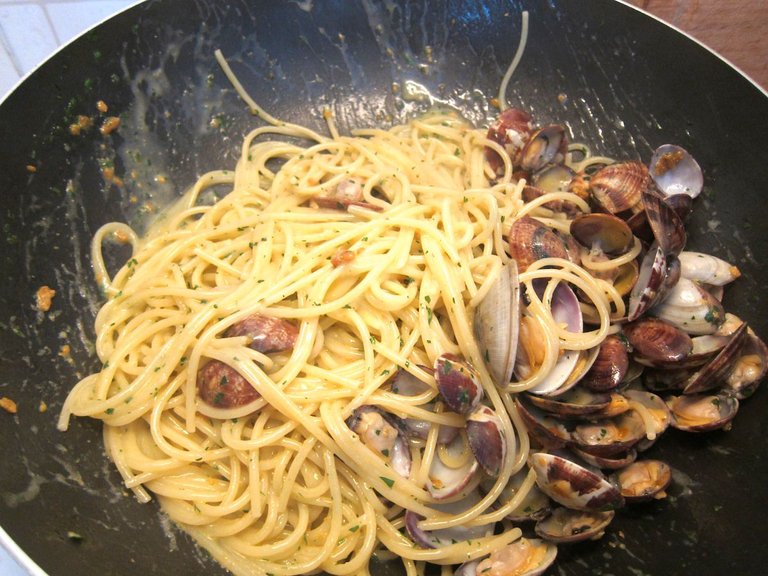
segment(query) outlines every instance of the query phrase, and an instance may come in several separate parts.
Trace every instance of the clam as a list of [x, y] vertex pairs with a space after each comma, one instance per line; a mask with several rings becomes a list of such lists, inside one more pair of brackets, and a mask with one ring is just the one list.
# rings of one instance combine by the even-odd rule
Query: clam
[[583, 423], [576, 426], [571, 434], [572, 442], [578, 446], [582, 451], [599, 456], [607, 457], [627, 451], [646, 436], [646, 430], [643, 420], [635, 410], [629, 410], [615, 417]]
[[625, 396], [615, 391], [610, 393], [610, 403], [603, 409], [592, 415], [595, 418], [612, 418], [628, 411], [630, 408], [628, 401]]
[[546, 193], [561, 192], [565, 192], [569, 191], [570, 185], [576, 175], [572, 169], [563, 164], [550, 164], [533, 174], [531, 178], [531, 184]]
[[634, 446], [640, 451], [647, 450], [667, 429], [670, 423], [671, 419], [668, 407], [662, 398], [651, 392], [644, 390], [626, 390], [623, 394], [630, 401], [634, 403], [633, 407], [636, 411], [643, 419], [645, 430], [645, 438], [643, 438]]
[[740, 276], [740, 272], [737, 267], [721, 259], [714, 256], [697, 252], [684, 251], [679, 254], [681, 266], [681, 274], [684, 278], [701, 283], [710, 285], [721, 286], [731, 282]]
[[535, 529], [536, 534], [547, 541], [566, 544], [598, 539], [603, 536], [606, 528], [615, 516], [615, 511], [593, 511], [575, 510], [559, 507], [552, 511], [550, 516], [537, 522]]
[[668, 377], [661, 375], [654, 374], [654, 378], [670, 382], [680, 382], [679, 378], [677, 378], [675, 373], [682, 372], [688, 372], [704, 365], [711, 361], [714, 356], [724, 347], [730, 342], [732, 334], [728, 335], [708, 334], [709, 335], [691, 336], [691, 342], [693, 346], [691, 351], [685, 358], [668, 361], [659, 360], [653, 361], [653, 367], [669, 371], [671, 375]]
[[739, 358], [741, 350], [747, 338], [747, 326], [745, 322], [730, 338], [729, 342], [703, 367], [692, 376], [686, 383], [683, 389], [683, 394], [697, 394], [721, 386], [723, 381], [731, 371]]
[[663, 320], [651, 317], [647, 317], [626, 324], [622, 330], [635, 351], [634, 359], [645, 365], [654, 366], [654, 362], [672, 362], [682, 360], [691, 353], [693, 346], [690, 336], [678, 328]]
[[[439, 425], [429, 421], [415, 418], [407, 417], [402, 420], [407, 434], [410, 438], [425, 440], [433, 426], [439, 426], [437, 444], [446, 444], [455, 438], [459, 431], [455, 426]], [[405, 396], [414, 396], [422, 394], [430, 389], [428, 385], [409, 372], [400, 368], [390, 380], [391, 388], [393, 393]], [[419, 406], [430, 411], [434, 411], [435, 401]], [[422, 367], [427, 370], [430, 368]]]
[[619, 256], [630, 250], [634, 243], [634, 237], [631, 230], [625, 221], [610, 214], [600, 213], [578, 215], [570, 224], [570, 233], [578, 242], [592, 252], [601, 253], [610, 256]]
[[647, 167], [638, 162], [623, 162], [606, 166], [593, 174], [590, 180], [590, 191], [595, 201], [606, 211], [612, 214], [616, 214], [632, 210], [637, 211], [640, 205], [642, 193], [650, 184], [650, 178]]
[[224, 334], [228, 337], [247, 337], [247, 345], [256, 351], [266, 354], [292, 350], [298, 337], [298, 330], [294, 324], [284, 319], [258, 314], [254, 314], [230, 326]]
[[752, 395], [768, 371], [768, 348], [758, 336], [749, 329], [747, 337], [738, 357], [724, 383], [724, 390], [741, 400]]
[[452, 442], [438, 448], [435, 453], [429, 471], [427, 489], [431, 496], [436, 500], [443, 500], [454, 497], [466, 488], [475, 476], [479, 466], [464, 435], [459, 434]]
[[534, 395], [527, 395], [527, 399], [535, 406], [555, 416], [566, 418], [581, 417], [586, 417], [606, 408], [610, 402], [610, 394], [596, 393], [585, 389], [580, 386], [577, 386], [554, 398]]
[[660, 299], [666, 286], [667, 260], [663, 250], [659, 245], [648, 251], [643, 259], [637, 280], [630, 293], [628, 313], [628, 320], [633, 321], [640, 317]]
[[538, 129], [531, 133], [518, 155], [516, 164], [523, 170], [527, 172], [535, 172], [550, 164], [563, 164], [568, 145], [564, 125], [549, 125]]
[[519, 414], [522, 418], [530, 435], [534, 437], [539, 444], [547, 448], [560, 448], [566, 445], [570, 440], [570, 433], [562, 422], [554, 418], [549, 414], [540, 410], [524, 399], [522, 395], [518, 395], [514, 401]]
[[622, 468], [630, 464], [636, 460], [638, 452], [634, 447], [626, 452], [615, 454], [608, 456], [598, 456], [584, 451], [575, 446], [571, 446], [570, 449], [578, 457], [588, 464], [596, 468], [614, 470]]
[[570, 260], [571, 255], [563, 238], [554, 231], [535, 219], [528, 216], [523, 216], [512, 223], [508, 237], [510, 254], [517, 264], [520, 273], [525, 272], [530, 264], [538, 260], [546, 258], [559, 258]]
[[604, 339], [600, 346], [597, 356], [590, 370], [581, 381], [580, 385], [593, 391], [601, 392], [616, 389], [624, 379], [629, 367], [629, 357], [627, 346], [622, 339], [615, 335], [610, 335]]
[[502, 388], [508, 385], [511, 381], [516, 359], [520, 321], [520, 308], [519, 283], [516, 263], [513, 261], [502, 267], [498, 277], [475, 310], [473, 322], [473, 331], [490, 373], [495, 383]]
[[668, 398], [666, 402], [671, 414], [671, 425], [680, 430], [691, 432], [702, 432], [729, 427], [738, 410], [739, 402], [735, 397], [726, 394], [710, 395], [699, 394], [701, 395], [687, 395]]
[[678, 255], [684, 248], [687, 238], [684, 223], [672, 207], [667, 204], [658, 192], [649, 188], [642, 192], [642, 199], [648, 221], [656, 241], [660, 247], [664, 250], [665, 256]]
[[467, 417], [466, 429], [468, 442], [471, 450], [480, 467], [490, 476], [497, 477], [506, 458], [507, 452], [506, 438], [503, 433], [501, 418], [489, 407], [481, 404]]
[[403, 426], [400, 420], [395, 416], [386, 412], [375, 406], [366, 405], [357, 408], [347, 420], [347, 426], [358, 435], [363, 444], [376, 453], [391, 465], [392, 469], [401, 476], [406, 478], [410, 475], [411, 467], [411, 455]]
[[699, 285], [692, 281], [681, 277], [677, 283], [667, 292], [662, 301], [656, 304], [649, 313], [673, 325], [691, 335], [701, 335], [715, 333], [719, 327], [725, 320], [725, 311], [721, 303], [706, 290]]
[[244, 416], [255, 411], [258, 407], [261, 396], [251, 384], [236, 370], [229, 365], [218, 360], [211, 360], [198, 371], [196, 382], [198, 396], [204, 405], [198, 406], [201, 412], [212, 417], [224, 419]]
[[636, 284], [639, 277], [639, 267], [636, 259], [619, 266], [617, 273], [613, 281], [614, 288], [621, 297], [628, 295]]
[[703, 186], [703, 174], [698, 164], [686, 150], [678, 146], [670, 144], [665, 144], [656, 149], [651, 159], [649, 172], [656, 185], [665, 196], [684, 194], [693, 198], [699, 195]]
[[530, 465], [535, 471], [539, 488], [552, 499], [568, 508], [576, 510], [607, 510], [621, 507], [624, 501], [617, 487], [610, 483], [599, 470], [592, 469], [587, 465], [576, 462], [574, 457], [540, 452], [531, 454], [529, 458]]
[[[531, 520], [538, 520], [544, 517], [549, 513], [550, 507], [550, 501], [548, 497], [542, 493], [538, 487], [534, 484], [520, 502], [518, 506], [507, 514], [506, 518], [515, 522], [519, 522]], [[526, 479], [529, 472], [525, 469], [520, 471], [511, 477], [499, 496], [498, 501], [501, 504], [511, 501], [515, 496]], [[489, 479], [484, 481], [481, 485], [486, 491], [491, 488], [493, 481]]]
[[482, 560], [481, 558], [465, 562], [458, 566], [454, 572], [453, 571], [453, 576], [477, 576], [477, 567]]
[[[579, 380], [571, 377], [573, 373], [577, 368], [582, 355], [578, 350], [563, 350], [554, 367], [542, 382], [531, 388], [529, 392], [537, 394], [559, 394], [564, 392]], [[572, 289], [563, 283], [559, 283], [552, 293], [551, 301], [549, 304], [552, 316], [556, 324], [566, 327], [567, 331], [579, 333], [583, 331], [583, 323], [581, 311], [578, 299]], [[544, 295], [547, 281], [535, 281], [534, 290], [541, 299]], [[584, 364], [589, 361], [585, 359], [581, 368], [583, 372], [589, 367]]]
[[672, 478], [671, 469], [666, 463], [658, 460], [641, 460], [633, 463], [617, 472], [612, 478], [619, 487], [622, 495], [627, 502], [637, 502], [664, 498], [666, 495], [665, 491], [671, 482]]
[[673, 194], [675, 195], [665, 197], [665, 201], [677, 214], [684, 223], [693, 211], [693, 198], [686, 194]]
[[446, 353], [439, 356], [435, 361], [434, 372], [438, 389], [443, 400], [448, 407], [455, 412], [465, 415], [475, 409], [480, 403], [484, 396], [483, 389], [478, 376], [473, 367], [466, 361], [453, 354]]
[[[406, 511], [405, 516], [406, 528], [413, 541], [425, 548], [441, 548], [457, 542], [472, 540], [492, 535], [495, 527], [494, 523], [476, 526], [457, 526], [449, 528], [427, 531], [420, 528], [418, 524], [424, 518], [411, 511]], [[480, 494], [475, 490], [455, 502], [432, 504], [432, 508], [450, 515], [457, 515], [477, 504], [481, 498]]]
[[[516, 108], [506, 108], [489, 128], [487, 134], [487, 138], [500, 144], [504, 148], [511, 159], [515, 158], [522, 147], [529, 137], [532, 130], [531, 117], [528, 113]], [[494, 172], [498, 173], [503, 166], [503, 162], [498, 153], [490, 148], [486, 148], [486, 158]]]
[[364, 201], [363, 188], [363, 182], [357, 178], [350, 177], [340, 180], [333, 190], [326, 194], [313, 197], [313, 199], [318, 206], [322, 208], [341, 210], [347, 210], [351, 206], [356, 206], [377, 211], [381, 211], [380, 207]]
[[557, 547], [537, 539], [520, 538], [520, 539], [492, 552], [489, 556], [483, 559], [472, 569], [466, 568], [463, 564], [453, 576], [540, 576], [550, 567], [556, 558]]
[[[672, 369], [664, 367], [664, 363], [658, 363], [663, 367], [657, 368], [649, 368], [644, 371], [642, 381], [645, 388], [653, 392], [682, 391], [691, 374], [691, 370], [687, 368], [677, 369]], [[670, 361], [669, 366], [675, 363]]]

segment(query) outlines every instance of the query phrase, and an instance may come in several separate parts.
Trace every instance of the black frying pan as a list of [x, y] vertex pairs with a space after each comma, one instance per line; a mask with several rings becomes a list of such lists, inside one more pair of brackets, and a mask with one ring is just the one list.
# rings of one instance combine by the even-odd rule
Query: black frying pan
[[[717, 57], [684, 36], [633, 9], [612, 0], [390, 0], [214, 1], [160, 0], [133, 7], [68, 46], [28, 78], [0, 107], [0, 201], [2, 208], [2, 324], [0, 393], [19, 402], [18, 415], [0, 414], [0, 525], [51, 576], [124, 574], [224, 574], [187, 536], [163, 523], [156, 505], [141, 506], [121, 490], [119, 478], [104, 456], [98, 423], [78, 419], [66, 435], [55, 431], [55, 419], [68, 389], [97, 363], [91, 352], [92, 323], [99, 299], [89, 268], [88, 242], [99, 225], [115, 218], [141, 227], [147, 202], [162, 206], [206, 170], [234, 165], [242, 135], [256, 124], [214, 63], [213, 50], [221, 47], [252, 96], [278, 116], [322, 129], [321, 106], [331, 104], [342, 128], [385, 124], [428, 109], [430, 101], [405, 101], [392, 91], [392, 82], [421, 84], [440, 100], [457, 106], [478, 124], [486, 121], [488, 102], [517, 46], [522, 8], [531, 12], [531, 32], [524, 59], [511, 84], [509, 102], [530, 110], [540, 122], [567, 122], [574, 138], [615, 157], [648, 159], [655, 146], [671, 141], [689, 149], [705, 169], [706, 187], [691, 224], [689, 245], [736, 262], [745, 275], [727, 292], [726, 305], [768, 338], [768, 315], [761, 304], [768, 275], [762, 256], [768, 251], [765, 133], [768, 123], [767, 96]], [[760, 574], [768, 562], [764, 533], [768, 482], [766, 392], [761, 390], [743, 405], [732, 431], [695, 436], [670, 431], [651, 454], [673, 465], [677, 481], [671, 499], [621, 510], [603, 541], [561, 549], [555, 574]], [[123, 119], [122, 127], [112, 138], [70, 135], [66, 128], [76, 114], [92, 114], [99, 98]], [[33, 293], [44, 283], [58, 290], [51, 313], [36, 312]], [[103, 182], [98, 161], [111, 162], [126, 181], [128, 193]], [[71, 346], [71, 362], [58, 354], [63, 344]], [[164, 186], [151, 181], [159, 172], [168, 176]]]

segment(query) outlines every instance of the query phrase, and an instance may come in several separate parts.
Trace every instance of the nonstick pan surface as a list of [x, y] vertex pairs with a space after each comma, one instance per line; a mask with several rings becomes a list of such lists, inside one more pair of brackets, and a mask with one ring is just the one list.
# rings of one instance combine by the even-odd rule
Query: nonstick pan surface
[[[66, 394], [80, 376], [96, 369], [92, 324], [101, 299], [90, 269], [89, 242], [97, 227], [110, 220], [127, 221], [141, 231], [151, 213], [182, 193], [202, 172], [234, 165], [243, 135], [258, 123], [238, 98], [214, 61], [213, 50], [221, 48], [250, 94], [276, 116], [322, 129], [322, 107], [331, 106], [341, 128], [388, 125], [441, 105], [453, 106], [481, 126], [494, 114], [488, 103], [517, 47], [522, 9], [530, 11], [530, 35], [525, 54], [507, 93], [510, 104], [530, 110], [539, 123], [566, 122], [573, 138], [616, 158], [648, 160], [654, 147], [671, 141], [689, 149], [703, 167], [706, 184], [689, 228], [689, 247], [725, 258], [738, 265], [744, 275], [726, 292], [726, 308], [747, 320], [763, 338], [768, 337], [768, 316], [763, 301], [766, 285], [768, 156], [766, 152], [767, 96], [726, 63], [685, 36], [634, 9], [613, 0], [384, 0], [215, 1], [160, 0], [143, 3], [117, 16], [72, 43], [39, 68], [0, 105], [1, 310], [0, 394], [18, 402], [17, 415], [0, 412], [0, 526], [50, 576], [226, 573], [162, 516], [155, 504], [139, 505], [125, 490], [103, 451], [98, 421], [75, 420], [67, 434], [56, 431], [56, 419]], [[764, 537], [768, 480], [766, 391], [761, 389], [743, 405], [731, 431], [696, 436], [670, 431], [650, 454], [673, 465], [675, 481], [670, 498], [621, 510], [603, 540], [562, 548], [553, 574], [707, 575], [764, 573], [768, 558]], [[99, 99], [123, 122], [116, 134], [102, 138], [96, 130], [74, 137], [67, 128], [79, 114], [93, 115]], [[35, 291], [44, 284], [57, 289], [51, 310], [44, 314], [35, 308]], [[101, 168], [110, 163], [125, 181], [123, 189], [103, 180]]]

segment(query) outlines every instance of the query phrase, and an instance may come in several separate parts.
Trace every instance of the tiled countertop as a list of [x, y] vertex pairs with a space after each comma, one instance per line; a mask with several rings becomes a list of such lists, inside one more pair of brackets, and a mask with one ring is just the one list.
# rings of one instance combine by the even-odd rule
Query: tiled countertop
[[59, 47], [95, 24], [115, 13], [131, 5], [135, 4], [137, 0], [0, 0], [0, 98], [6, 94], [18, 81]]

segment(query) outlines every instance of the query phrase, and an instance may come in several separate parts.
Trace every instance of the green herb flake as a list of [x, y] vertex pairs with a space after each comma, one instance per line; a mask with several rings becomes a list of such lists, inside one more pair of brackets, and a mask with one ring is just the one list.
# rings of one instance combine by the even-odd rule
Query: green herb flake
[[395, 482], [395, 480], [385, 477], [381, 476], [380, 479], [390, 488], [392, 488]]

